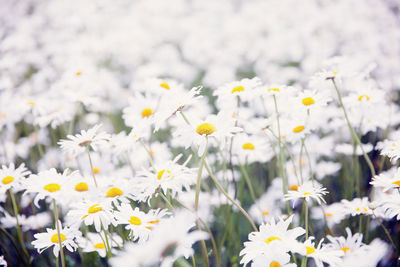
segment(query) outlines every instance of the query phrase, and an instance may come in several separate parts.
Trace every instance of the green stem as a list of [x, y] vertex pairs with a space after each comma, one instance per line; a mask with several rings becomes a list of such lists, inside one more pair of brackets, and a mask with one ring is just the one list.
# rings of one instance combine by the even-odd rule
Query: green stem
[[206, 154], [207, 154], [208, 139], [206, 136], [206, 143], [204, 152], [201, 158], [200, 164], [197, 177], [196, 189], [195, 196], [195, 202], [194, 207], [196, 212], [197, 212], [199, 204], [199, 197], [200, 193], [201, 183], [202, 172], [205, 161]]
[[89, 160], [91, 171], [94, 182], [96, 187], [98, 186], [97, 183], [95, 176], [94, 169], [91, 157], [90, 154], [89, 147], [87, 144], [86, 148]]
[[105, 229], [103, 225], [101, 225], [105, 236], [105, 238], [107, 249], [107, 258], [110, 258], [112, 256], [111, 249], [110, 244], [109, 246], [108, 233], [106, 229]]
[[19, 213], [17, 204], [15, 198], [15, 196], [13, 192], [11, 186], [9, 189], [10, 196], [12, 201], [13, 209], [16, 220], [17, 227], [17, 231], [18, 239], [24, 254], [28, 260], [29, 263], [29, 254], [26, 249], [24, 243], [24, 241], [18, 217], [18, 213]]
[[[54, 209], [55, 221], [57, 231], [59, 246], [60, 246], [61, 262], [62, 267], [65, 267], [65, 264], [64, 253], [61, 238], [58, 213], [56, 203], [54, 198], [53, 200], [53, 205]], [[58, 263], [58, 258], [57, 261]]]
[[259, 231], [258, 230], [254, 222], [244, 209], [231, 198], [226, 191], [225, 191], [216, 178], [212, 173], [206, 161], [204, 162], [204, 166], [208, 172], [213, 181], [221, 192], [231, 203], [237, 207], [240, 211], [247, 219], [250, 223], [254, 231]]
[[256, 198], [253, 187], [251, 181], [250, 177], [249, 176], [245, 167], [241, 164], [240, 163], [240, 168], [246, 181], [248, 187], [250, 192], [250, 194], [254, 202], [256, 202]]

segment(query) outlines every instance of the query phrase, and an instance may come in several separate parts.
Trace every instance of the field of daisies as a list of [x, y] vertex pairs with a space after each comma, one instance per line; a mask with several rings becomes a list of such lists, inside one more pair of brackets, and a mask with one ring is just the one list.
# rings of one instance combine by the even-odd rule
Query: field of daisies
[[329, 266], [376, 267], [399, 266], [400, 240], [400, 6], [399, 0], [218, 0], [85, 0], [3, 0], [0, 6], [0, 266], [18, 266], [209, 267], [284, 267]]

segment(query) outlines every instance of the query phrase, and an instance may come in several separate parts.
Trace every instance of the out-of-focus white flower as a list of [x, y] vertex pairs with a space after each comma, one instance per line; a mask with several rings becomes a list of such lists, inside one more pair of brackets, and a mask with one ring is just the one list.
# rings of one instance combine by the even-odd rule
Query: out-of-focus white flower
[[321, 201], [325, 203], [323, 196], [328, 193], [324, 187], [320, 184], [317, 182], [308, 181], [303, 184], [297, 187], [297, 190], [289, 190], [288, 192], [285, 196], [285, 200], [294, 200], [293, 205], [294, 207], [296, 200], [301, 199], [308, 201], [311, 199], [317, 200], [318, 204], [321, 204]]

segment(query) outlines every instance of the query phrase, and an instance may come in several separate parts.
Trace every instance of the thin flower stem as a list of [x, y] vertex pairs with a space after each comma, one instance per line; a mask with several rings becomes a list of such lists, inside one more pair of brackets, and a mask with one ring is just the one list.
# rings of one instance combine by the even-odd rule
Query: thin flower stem
[[226, 191], [225, 191], [216, 178], [212, 173], [206, 161], [204, 162], [204, 166], [208, 172], [213, 181], [221, 192], [231, 203], [237, 207], [240, 211], [247, 219], [250, 223], [254, 231], [259, 231], [258, 230], [254, 222], [244, 209], [231, 198]]
[[112, 256], [111, 252], [111, 248], [109, 244], [108, 236], [108, 232], [107, 231], [101, 223], [101, 226], [103, 230], [105, 237], [106, 244], [107, 248], [107, 258], [110, 258]]
[[250, 192], [250, 194], [254, 202], [256, 202], [256, 198], [253, 187], [251, 181], [250, 177], [249, 176], [245, 167], [241, 164], [240, 163], [240, 168], [246, 181], [248, 187]]
[[[351, 133], [355, 141], [360, 148], [369, 168], [371, 172], [372, 177], [373, 177], [377, 174], [375, 174], [375, 170], [371, 160], [365, 151], [358, 136], [355, 131], [349, 119], [347, 112], [343, 103], [341, 95], [334, 78], [332, 79], [331, 79], [337, 94], [339, 101], [341, 107], [344, 113], [345, 118]], [[372, 191], [371, 193], [371, 198], [372, 202], [374, 198], [374, 194]]]
[[156, 170], [155, 165], [153, 160], [151, 151], [149, 150], [145, 144], [142, 139], [139, 139], [139, 141], [145, 150], [148, 154], [150, 163], [154, 171], [156, 172]]
[[[303, 203], [303, 205], [305, 212], [304, 211], [305, 221], [306, 238], [307, 241], [309, 235], [309, 231], [308, 212], [308, 207], [307, 202], [304, 198]], [[307, 265], [307, 256], [304, 256], [302, 260], [302, 264], [301, 265], [302, 267], [306, 267]]]
[[[277, 122], [278, 130], [278, 136], [279, 156], [279, 166], [280, 174], [282, 178], [283, 190], [283, 195], [287, 194], [288, 190], [288, 185], [287, 178], [285, 173], [284, 164], [284, 156], [282, 146], [280, 126], [280, 117], [277, 104], [276, 97], [277, 96], [273, 95], [275, 109]], [[286, 201], [286, 205], [287, 211], [289, 215], [291, 214], [291, 210], [289, 201]]]
[[[39, 154], [42, 159], [44, 157], [44, 153], [42, 145], [39, 141], [38, 139], [37, 145]], [[36, 136], [38, 136], [39, 127], [37, 126], [35, 126], [34, 129]]]
[[195, 196], [195, 202], [194, 207], [196, 212], [197, 212], [199, 204], [199, 199], [201, 183], [202, 171], [204, 166], [206, 154], [207, 154], [208, 139], [206, 136], [206, 143], [204, 152], [201, 158], [200, 164], [197, 177], [196, 189]]
[[97, 182], [95, 176], [94, 169], [91, 157], [90, 154], [89, 147], [87, 144], [86, 148], [89, 160], [91, 171], [94, 182], [96, 187], [98, 187]]
[[29, 254], [26, 249], [24, 243], [23, 235], [22, 234], [18, 217], [18, 207], [16, 202], [14, 192], [13, 194], [12, 188], [9, 188], [9, 193], [12, 201], [13, 209], [16, 220], [17, 227], [17, 231], [18, 239], [24, 254], [28, 260], [29, 263]]
[[395, 250], [396, 250], [398, 256], [399, 254], [400, 256], [400, 251], [396, 244], [394, 242], [388, 230], [384, 225], [376, 216], [374, 212], [373, 213], [374, 218], [378, 221], [378, 222], [383, 229], [385, 233]]
[[[57, 229], [58, 241], [60, 247], [60, 251], [61, 263], [62, 267], [65, 267], [65, 264], [64, 253], [61, 238], [58, 213], [56, 204], [55, 199], [53, 199], [53, 203], [55, 219], [56, 229]], [[58, 263], [58, 258], [57, 261]]]

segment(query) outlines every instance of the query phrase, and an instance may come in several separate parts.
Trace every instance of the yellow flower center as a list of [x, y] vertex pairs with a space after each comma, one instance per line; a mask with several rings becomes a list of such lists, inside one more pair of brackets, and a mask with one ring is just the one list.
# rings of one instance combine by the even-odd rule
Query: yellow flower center
[[[55, 243], [59, 243], [59, 240], [57, 232], [56, 234], [54, 234], [51, 238], [51, 242]], [[60, 233], [61, 242], [64, 242], [66, 239], [65, 235]]]
[[114, 188], [111, 188], [107, 191], [106, 196], [107, 197], [114, 197], [123, 195], [123, 191], [120, 189], [116, 187], [112, 187]]
[[54, 183], [51, 183], [46, 185], [45, 184], [44, 188], [46, 191], [51, 192], [55, 192], [60, 190], [61, 188], [62, 187], [58, 184]]
[[134, 225], [141, 225], [142, 222], [141, 222], [140, 218], [139, 218], [135, 216], [131, 216], [129, 222]]
[[297, 185], [293, 185], [289, 187], [289, 190], [296, 191], [297, 191], [299, 186]]
[[305, 191], [304, 196], [308, 196], [312, 194], [310, 192], [306, 192]]
[[310, 97], [305, 97], [307, 98], [302, 99], [302, 103], [306, 106], [309, 106], [315, 104], [315, 100], [314, 99]]
[[94, 245], [94, 248], [99, 249], [104, 249], [105, 248], [105, 244], [103, 243], [98, 243]]
[[306, 246], [306, 251], [307, 255], [311, 254], [315, 252], [315, 248], [314, 247], [310, 247]]
[[7, 114], [3, 113], [2, 112], [1, 117], [5, 119], [7, 116]]
[[84, 182], [79, 182], [81, 183], [76, 184], [75, 189], [76, 191], [81, 192], [88, 191], [88, 184]]
[[324, 214], [328, 217], [332, 217], [334, 215], [331, 213], [326, 213]]
[[90, 207], [89, 206], [88, 212], [89, 214], [93, 214], [98, 212], [101, 211], [102, 211], [102, 207], [100, 206], [98, 205], [100, 204], [96, 204], [94, 205]]
[[292, 130], [294, 133], [299, 133], [303, 131], [305, 128], [305, 127], [301, 125], [296, 127]]
[[[365, 208], [362, 208], [363, 211], [366, 212], [368, 211], [367, 208], [363, 207]], [[357, 210], [355, 211], [361, 211], [361, 207], [360, 209], [359, 207], [355, 209]]]
[[348, 249], [349, 250], [351, 249], [348, 247], [344, 247], [340, 249], [345, 253], [347, 253]]
[[236, 92], [240, 92], [245, 90], [246, 89], [242, 86], [237, 86], [233, 88], [231, 92], [232, 94]]
[[266, 91], [270, 92], [272, 91], [276, 92], [280, 92], [280, 89], [278, 88], [271, 88]]
[[217, 130], [215, 126], [213, 124], [209, 123], [203, 123], [199, 125], [198, 125], [196, 129], [196, 132], [200, 135], [210, 135], [216, 131]]
[[246, 150], [254, 150], [255, 148], [255, 146], [251, 143], [246, 143], [242, 145], [242, 148]]
[[167, 90], [170, 90], [170, 87], [168, 83], [164, 82], [159, 85]]
[[364, 99], [367, 101], [371, 100], [369, 99], [371, 98], [367, 95], [362, 95], [358, 97], [358, 101], [362, 101]]
[[268, 215], [270, 213], [268, 211], [264, 210], [263, 212], [262, 210], [262, 215]]
[[[158, 172], [157, 175], [157, 179], [160, 180], [161, 180], [161, 179], [164, 174], [166, 170], [162, 170]], [[167, 172], [167, 174], [170, 174], [171, 173], [168, 169]]]
[[79, 71], [80, 72], [76, 72], [76, 75], [79, 76], [83, 73]]
[[37, 104], [33, 101], [29, 101], [28, 104], [33, 106]]
[[[391, 183], [400, 187], [400, 180], [398, 180], [396, 181]], [[6, 176], [6, 178], [7, 178], [7, 177]], [[4, 180], [4, 179], [3, 178], [3, 180]], [[4, 182], [3, 181], [3, 183], [4, 183]]]
[[146, 109], [143, 109], [141, 113], [142, 117], [143, 118], [151, 116], [153, 114], [153, 110], [149, 108], [144, 108]]
[[281, 267], [281, 264], [280, 263], [276, 261], [272, 261], [270, 264], [270, 267]]
[[266, 239], [265, 238], [265, 243], [269, 244], [271, 242], [275, 240], [282, 240], [280, 238], [275, 236], [272, 236], [270, 237]]
[[100, 171], [100, 169], [96, 167], [93, 168], [93, 173], [98, 174]]
[[7, 176], [3, 178], [2, 181], [3, 184], [8, 184], [15, 180], [15, 178], [11, 176]]

